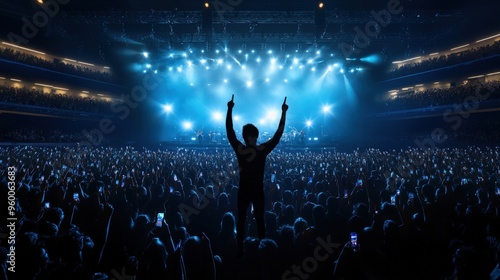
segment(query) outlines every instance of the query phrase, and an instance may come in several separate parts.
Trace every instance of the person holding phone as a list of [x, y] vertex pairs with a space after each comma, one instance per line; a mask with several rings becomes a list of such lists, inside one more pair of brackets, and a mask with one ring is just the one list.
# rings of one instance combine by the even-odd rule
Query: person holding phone
[[259, 129], [250, 123], [243, 126], [242, 134], [245, 144], [241, 143], [237, 138], [233, 128], [232, 113], [234, 105], [234, 93], [231, 100], [227, 104], [228, 108], [226, 118], [226, 130], [228, 141], [235, 152], [239, 166], [240, 178], [237, 199], [238, 218], [237, 227], [238, 257], [243, 255], [243, 251], [244, 230], [247, 210], [251, 202], [254, 209], [254, 215], [257, 223], [258, 233], [258, 237], [261, 239], [265, 238], [264, 209], [264, 175], [266, 159], [271, 152], [278, 144], [284, 132], [286, 117], [286, 113], [288, 109], [286, 102], [286, 96], [281, 107], [282, 111], [281, 118], [277, 130], [271, 139], [266, 142], [259, 145], [257, 141], [259, 134]]

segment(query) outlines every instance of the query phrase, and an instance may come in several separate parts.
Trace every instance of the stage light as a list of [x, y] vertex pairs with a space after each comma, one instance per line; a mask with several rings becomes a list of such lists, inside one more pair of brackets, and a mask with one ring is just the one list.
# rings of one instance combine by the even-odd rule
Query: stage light
[[276, 62], [276, 58], [272, 58], [271, 60], [271, 64], [275, 64]]
[[314, 141], [318, 141], [318, 137], [314, 137], [313, 139]]
[[299, 59], [298, 58], [294, 58], [293, 60], [293, 64], [298, 64], [299, 63]]
[[227, 70], [231, 70], [232, 66], [229, 64], [226, 66]]
[[202, 59], [200, 60], [201, 64], [205, 64], [207, 62], [206, 59]]
[[150, 64], [146, 64], [146, 68], [149, 69], [153, 66]]
[[223, 63], [223, 60], [222, 59], [218, 59], [217, 61], [217, 65], [218, 63], [219, 65]]
[[191, 67], [192, 65], [192, 61], [187, 61], [188, 67]]
[[207, 2], [204, 3], [205, 8], [209, 8], [210, 6], [211, 5]]
[[182, 124], [182, 128], [183, 126], [184, 130], [188, 130], [192, 129], [193, 125], [192, 123], [188, 121], [184, 121]]
[[187, 54], [185, 53], [182, 54], [183, 57], [187, 57]]
[[147, 73], [147, 70], [143, 70], [143, 73]]
[[234, 117], [233, 117], [235, 121], [239, 121], [240, 120], [240, 116], [238, 115], [234, 115]]
[[266, 78], [265, 81], [267, 83], [271, 80], [268, 78]]
[[329, 65], [327, 68], [327, 70], [328, 72], [333, 70], [333, 67]]
[[168, 71], [172, 71], [173, 69], [173, 67], [169, 67], [168, 70]]
[[324, 6], [324, 3], [320, 2], [318, 5], [318, 6], [321, 10]]
[[201, 50], [201, 53], [204, 53], [205, 51], [206, 50]]
[[167, 113], [171, 113], [173, 110], [173, 106], [170, 104], [166, 104], [163, 106], [163, 110]]
[[318, 55], [322, 54], [321, 53], [320, 50], [317, 50], [316, 53]]
[[212, 113], [212, 118], [216, 121], [218, 122], [222, 120], [223, 118], [223, 114], [221, 112], [217, 111]]
[[344, 72], [344, 69], [340, 69], [340, 73], [343, 74], [344, 74], [345, 70]]
[[251, 50], [251, 53], [255, 53], [255, 50]]
[[272, 52], [274, 51], [270, 50], [269, 49], [268, 54], [272, 54]]
[[158, 72], [158, 70], [154, 70], [154, 73], [157, 74]]
[[149, 53], [147, 52], [143, 52], [143, 56], [146, 58], [150, 57], [149, 56]]
[[331, 106], [329, 105], [323, 105], [322, 108], [323, 113], [324, 113], [326, 114], [331, 112]]
[[284, 79], [284, 82], [287, 83], [288, 83], [288, 79]]
[[251, 88], [253, 84], [252, 81], [247, 81], [246, 84], [246, 86], [250, 88], [250, 86]]
[[242, 52], [242, 50], [238, 50], [238, 53], [241, 54]]
[[260, 63], [261, 60], [259, 56], [256, 60], [256, 62]]
[[242, 69], [246, 69], [246, 66], [244, 65], [241, 66]]
[[206, 66], [205, 69], [208, 70], [211, 68], [208, 66]]
[[313, 62], [312, 58], [311, 60], [310, 58], [307, 63], [310, 64], [314, 63]]
[[183, 68], [182, 70], [182, 67], [177, 67], [177, 72], [182, 72]]
[[306, 126], [309, 127], [313, 126], [312, 125], [312, 121], [311, 120], [307, 120], [306, 122]]
[[334, 63], [333, 66], [334, 67], [336, 68], [340, 66], [339, 65], [338, 63]]
[[214, 51], [218, 54], [219, 52], [219, 50]]
[[315, 72], [316, 70], [315, 66], [314, 68], [313, 66], [311, 69], [312, 72]]
[[224, 79], [224, 83], [227, 83], [229, 81], [226, 79]]

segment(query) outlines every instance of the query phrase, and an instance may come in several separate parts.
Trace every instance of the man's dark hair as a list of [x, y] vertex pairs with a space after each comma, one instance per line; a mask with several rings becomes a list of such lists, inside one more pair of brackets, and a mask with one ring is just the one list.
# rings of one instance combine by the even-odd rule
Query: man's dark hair
[[247, 142], [248, 137], [251, 136], [257, 137], [259, 136], [259, 132], [257, 127], [256, 127], [252, 124], [247, 124], [243, 126], [243, 128], [242, 133], [244, 141]]

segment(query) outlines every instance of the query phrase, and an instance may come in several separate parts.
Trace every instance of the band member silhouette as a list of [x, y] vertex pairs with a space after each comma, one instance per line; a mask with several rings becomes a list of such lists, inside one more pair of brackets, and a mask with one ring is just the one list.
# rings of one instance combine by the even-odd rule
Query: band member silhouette
[[252, 124], [247, 124], [243, 126], [242, 134], [245, 144], [241, 143], [237, 138], [233, 128], [232, 113], [234, 105], [234, 93], [232, 99], [227, 103], [228, 109], [226, 117], [226, 131], [229, 142], [236, 154], [239, 166], [240, 178], [237, 201], [238, 216], [237, 221], [237, 229], [238, 257], [242, 256], [243, 252], [243, 245], [246, 214], [250, 203], [252, 203], [254, 210], [254, 215], [256, 220], [259, 239], [265, 238], [264, 210], [264, 175], [266, 158], [277, 145], [284, 131], [287, 109], [286, 96], [282, 105], [282, 113], [278, 128], [272, 138], [263, 144], [257, 145], [257, 139], [259, 135], [258, 129]]

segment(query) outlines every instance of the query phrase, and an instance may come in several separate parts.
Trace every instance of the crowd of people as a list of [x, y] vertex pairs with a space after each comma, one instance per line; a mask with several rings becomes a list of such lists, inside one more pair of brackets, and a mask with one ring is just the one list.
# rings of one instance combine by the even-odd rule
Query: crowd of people
[[[277, 149], [267, 157], [265, 178], [265, 238], [258, 239], [256, 225], [250, 209], [243, 257], [237, 258], [235, 228], [238, 164], [232, 150], [225, 148], [210, 149], [109, 147], [18, 147], [0, 147], [0, 161], [2, 204], [7, 209], [8, 180], [16, 185], [15, 273], [6, 272], [9, 249], [6, 245], [7, 228], [5, 222], [0, 225], [4, 237], [1, 243], [2, 279], [282, 279], [500, 279], [500, 242], [500, 147], [449, 149], [354, 150], [348, 154], [327, 149]], [[2, 211], [1, 220], [7, 221], [7, 211]]]
[[5, 85], [0, 86], [0, 102], [17, 104], [22, 105], [29, 105], [49, 108], [88, 112], [100, 114], [111, 113], [111, 102], [104, 99], [99, 99], [91, 97], [82, 97], [70, 94], [45, 93], [41, 90], [26, 88], [28, 87], [18, 88]]
[[441, 55], [437, 57], [426, 59], [417, 63], [411, 63], [403, 65], [400, 67], [389, 71], [387, 78], [394, 78], [440, 68], [476, 60], [500, 54], [500, 41], [497, 41], [492, 44], [477, 48], [473, 48], [460, 52], [447, 55]]
[[39, 67], [56, 71], [68, 74], [87, 77], [92, 79], [104, 81], [109, 82], [115, 82], [115, 78], [111, 73], [103, 71], [94, 70], [87, 67], [81, 66], [77, 66], [70, 64], [65, 63], [60, 60], [52, 60], [52, 61], [40, 58], [36, 56], [17, 51], [9, 48], [0, 48], [0, 57], [9, 60], [16, 61]]
[[431, 107], [435, 107], [444, 105], [461, 104], [477, 100], [476, 102], [487, 100], [493, 100], [500, 99], [500, 81], [491, 81], [482, 83], [474, 82], [470, 82], [466, 84], [443, 89], [430, 89], [422, 91], [407, 93], [398, 95], [395, 97], [391, 97], [385, 100], [385, 111], [389, 112], [403, 110]]
[[5, 142], [38, 143], [75, 143], [87, 140], [81, 131], [79, 132], [70, 132], [63, 129], [48, 129], [37, 127], [1, 127], [0, 138], [0, 142]]

